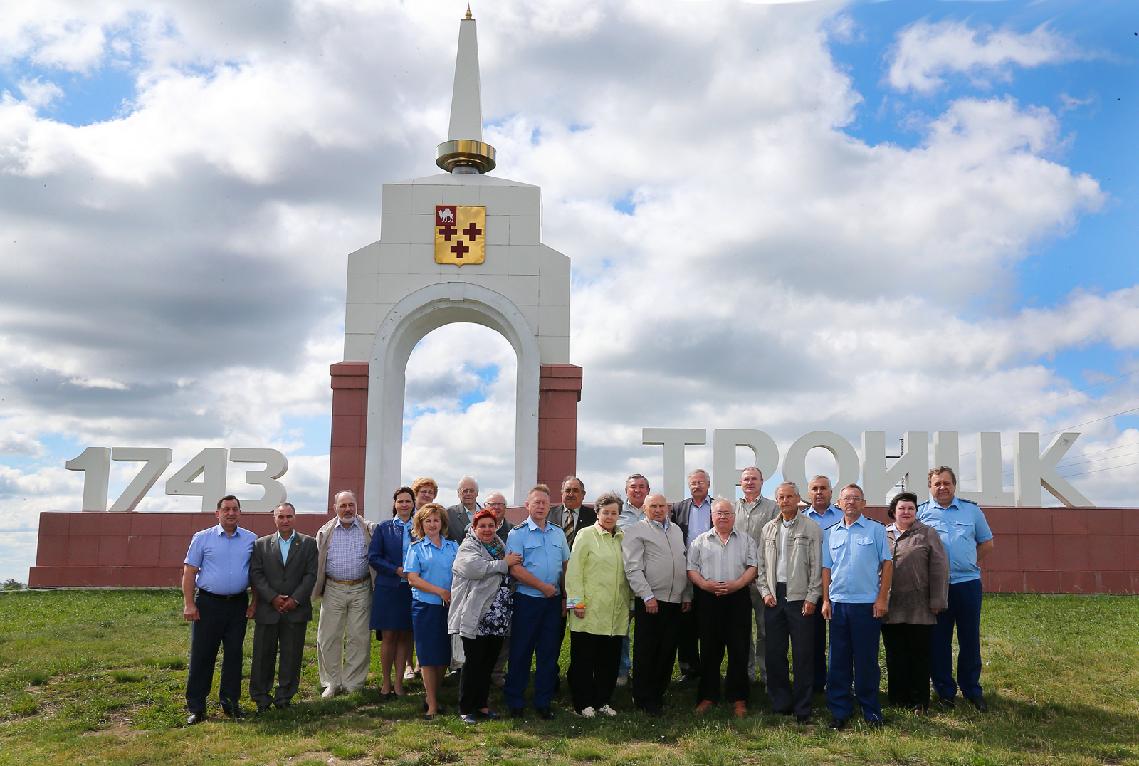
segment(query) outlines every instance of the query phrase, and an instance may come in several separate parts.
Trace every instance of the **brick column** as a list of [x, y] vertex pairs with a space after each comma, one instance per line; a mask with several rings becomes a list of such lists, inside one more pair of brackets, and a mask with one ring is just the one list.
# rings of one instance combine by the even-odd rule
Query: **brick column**
[[333, 494], [345, 489], [355, 491], [359, 504], [359, 510], [363, 512], [365, 464], [365, 451], [367, 435], [367, 405], [369, 378], [369, 364], [365, 362], [342, 362], [331, 365], [332, 413], [328, 507], [329, 514], [333, 512]]
[[[549, 485], [556, 498], [562, 480], [566, 475], [576, 474], [577, 405], [581, 398], [582, 378], [582, 369], [574, 364], [541, 365], [539, 386], [538, 469], [538, 481]], [[523, 493], [529, 488], [516, 488]]]

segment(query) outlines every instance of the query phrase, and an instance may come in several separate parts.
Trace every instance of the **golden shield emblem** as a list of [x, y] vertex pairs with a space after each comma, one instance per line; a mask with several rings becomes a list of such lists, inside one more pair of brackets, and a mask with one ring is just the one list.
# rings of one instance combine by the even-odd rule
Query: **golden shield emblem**
[[486, 207], [482, 206], [437, 205], [435, 209], [435, 226], [434, 249], [435, 263], [459, 265], [482, 264], [485, 260]]

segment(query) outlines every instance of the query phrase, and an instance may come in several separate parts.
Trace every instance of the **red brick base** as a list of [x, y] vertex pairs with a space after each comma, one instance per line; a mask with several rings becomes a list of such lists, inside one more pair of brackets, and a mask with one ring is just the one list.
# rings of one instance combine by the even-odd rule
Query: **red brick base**
[[[211, 512], [171, 513], [125, 513], [45, 512], [40, 515], [36, 565], [29, 570], [29, 588], [74, 587], [176, 587], [181, 581], [182, 565], [192, 534], [217, 524], [215, 515]], [[270, 513], [242, 513], [241, 525], [259, 535], [269, 534], [275, 529]], [[324, 514], [297, 514], [295, 528], [306, 534], [314, 534], [329, 517]]]
[[[1101, 508], [1039, 508], [985, 507], [984, 511], [995, 538], [994, 551], [982, 564], [982, 581], [986, 592], [1075, 593], [1139, 594], [1139, 509]], [[866, 515], [888, 523], [884, 508], [869, 508]]]
[[[984, 561], [983, 582], [987, 592], [1084, 593], [1139, 594], [1139, 509], [1001, 508], [984, 510], [997, 542], [993, 554]], [[40, 515], [37, 563], [29, 572], [29, 587], [174, 587], [180, 582], [182, 563], [192, 533], [217, 523], [212, 513], [75, 513], [49, 512]], [[274, 530], [269, 513], [247, 513], [242, 515], [242, 525], [262, 536]], [[299, 514], [296, 527], [311, 535], [329, 518], [322, 514]], [[866, 514], [886, 522], [884, 508], [870, 508]], [[516, 522], [524, 516], [522, 509], [511, 508], [507, 516]]]
[[554, 501], [559, 502], [560, 484], [565, 477], [576, 473], [577, 428], [577, 405], [581, 400], [582, 378], [582, 369], [574, 365], [541, 365], [539, 389], [538, 481], [548, 485], [554, 493]]

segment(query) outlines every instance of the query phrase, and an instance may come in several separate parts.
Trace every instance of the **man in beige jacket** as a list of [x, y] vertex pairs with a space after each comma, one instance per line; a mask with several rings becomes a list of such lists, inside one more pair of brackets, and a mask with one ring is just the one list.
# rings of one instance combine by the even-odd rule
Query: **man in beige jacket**
[[[767, 690], [776, 714], [794, 715], [801, 724], [810, 720], [813, 685], [813, 656], [814, 624], [812, 617], [821, 594], [821, 553], [822, 531], [814, 521], [798, 513], [800, 494], [794, 482], [783, 482], [776, 490], [775, 501], [780, 513], [762, 528], [758, 559], [757, 584], [765, 607]], [[787, 644], [790, 643], [794, 667], [794, 686], [788, 676]]]
[[318, 668], [324, 698], [330, 698], [342, 691], [353, 692], [364, 687], [370, 663], [370, 639], [369, 622], [375, 573], [368, 564], [368, 552], [375, 525], [358, 514], [356, 497], [353, 492], [344, 490], [334, 496], [334, 508], [337, 515], [322, 526], [315, 537], [318, 550], [317, 577], [311, 599], [322, 599], [317, 632]]

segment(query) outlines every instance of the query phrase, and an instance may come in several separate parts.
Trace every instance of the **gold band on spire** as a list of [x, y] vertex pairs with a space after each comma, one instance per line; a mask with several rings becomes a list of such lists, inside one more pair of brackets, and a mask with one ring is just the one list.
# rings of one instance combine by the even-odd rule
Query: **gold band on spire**
[[466, 15], [465, 13], [465, 19], [469, 20], [473, 19], [471, 8], [469, 2], [467, 5]]
[[438, 145], [436, 165], [447, 172], [451, 172], [455, 167], [466, 166], [474, 167], [480, 173], [485, 173], [496, 168], [494, 147], [481, 141], [466, 139], [446, 141]]

